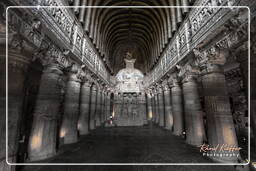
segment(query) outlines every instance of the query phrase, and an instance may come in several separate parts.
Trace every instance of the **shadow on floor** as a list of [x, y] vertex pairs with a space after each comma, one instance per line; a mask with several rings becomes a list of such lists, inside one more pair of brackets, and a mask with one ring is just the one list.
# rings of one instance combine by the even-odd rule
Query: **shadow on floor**
[[[204, 156], [199, 152], [199, 148], [191, 146], [185, 143], [183, 138], [172, 135], [169, 131], [153, 126], [144, 126], [142, 127], [123, 127], [99, 128], [93, 131], [88, 135], [80, 137], [80, 139], [78, 143], [67, 145], [63, 145], [57, 156], [47, 160], [41, 161], [39, 162], [48, 163], [123, 163], [210, 163], [214, 162]], [[117, 170], [128, 171], [160, 170], [195, 171], [217, 171], [231, 171], [236, 170], [231, 166], [191, 166], [185, 165], [187, 166], [28, 166], [27, 167], [19, 169], [23, 171], [95, 171], [93, 170], [102, 171], [109, 170], [113, 171]]]

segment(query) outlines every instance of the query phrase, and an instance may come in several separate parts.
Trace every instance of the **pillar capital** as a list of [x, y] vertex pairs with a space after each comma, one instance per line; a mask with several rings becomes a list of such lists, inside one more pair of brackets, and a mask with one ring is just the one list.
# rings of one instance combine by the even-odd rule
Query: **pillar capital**
[[79, 71], [77, 64], [73, 63], [70, 64], [72, 65], [70, 65], [64, 69], [68, 76], [68, 80], [70, 81], [81, 82], [81, 75], [82, 73], [77, 71]]
[[201, 68], [202, 69], [204, 69], [211, 65], [224, 65], [226, 62], [227, 57], [231, 54], [230, 53], [228, 49], [224, 49], [219, 47], [216, 46], [218, 45], [215, 45], [210, 48], [204, 51], [201, 51], [197, 49], [193, 49], [193, 51], [195, 58], [195, 65]]
[[180, 78], [179, 78], [177, 73], [174, 73], [169, 77], [168, 82], [170, 88], [179, 86]]
[[182, 66], [178, 66], [178, 65], [176, 66], [178, 69], [179, 70], [178, 75], [182, 80], [182, 83], [187, 82], [191, 82], [196, 81], [197, 77], [199, 76], [200, 72], [199, 68], [194, 65], [193, 64], [194, 61], [190, 61], [186, 63], [186, 64]]
[[97, 87], [98, 87], [97, 83], [94, 81], [93, 80], [92, 84], [91, 88], [92, 86], [92, 91], [97, 91]]
[[163, 81], [162, 84], [163, 91], [169, 91], [170, 90], [170, 86], [167, 79]]
[[91, 87], [93, 83], [93, 81], [90, 75], [90, 73], [87, 69], [86, 71], [84, 64], [82, 67], [81, 65], [81, 68], [78, 73], [78, 77], [81, 81], [82, 85], [86, 87]]
[[42, 64], [44, 68], [46, 68], [53, 65], [58, 66], [62, 71], [65, 67], [63, 63], [62, 65], [58, 58], [60, 54], [61, 55], [64, 56], [63, 52], [60, 51], [55, 45], [51, 44], [46, 41], [43, 43], [41, 43], [41, 47], [33, 53], [32, 61], [39, 60], [41, 64]]

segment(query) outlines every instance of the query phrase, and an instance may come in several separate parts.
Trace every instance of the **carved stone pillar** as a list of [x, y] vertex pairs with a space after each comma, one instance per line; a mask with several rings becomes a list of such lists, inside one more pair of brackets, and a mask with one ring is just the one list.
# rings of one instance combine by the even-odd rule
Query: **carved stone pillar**
[[151, 92], [152, 99], [151, 97], [152, 111], [152, 122], [154, 122], [155, 124], [156, 120], [156, 108], [155, 104], [156, 106], [155, 101], [155, 95], [153, 89]]
[[101, 103], [101, 112], [100, 119], [100, 123], [103, 124], [105, 120], [106, 111], [105, 110], [105, 90], [102, 91], [102, 95], [101, 100], [102, 98]]
[[155, 123], [158, 124], [159, 124], [159, 118], [160, 120], [159, 113], [159, 96], [157, 90], [154, 90], [155, 104]]
[[[204, 94], [205, 104], [205, 108], [207, 115], [207, 125], [208, 141], [210, 146], [225, 145], [231, 147], [238, 147], [237, 139], [234, 125], [230, 107], [230, 103], [227, 89], [226, 88], [226, 83], [225, 78], [222, 67], [219, 65], [209, 63], [203, 73], [202, 77], [202, 81]], [[210, 157], [215, 160], [227, 162], [237, 162], [237, 157], [232, 157]], [[239, 151], [229, 153], [235, 153], [239, 154]]]
[[94, 82], [94, 84], [92, 84], [91, 89], [91, 94], [90, 98], [91, 98], [90, 104], [90, 108], [89, 123], [89, 129], [91, 130], [95, 129], [95, 113], [96, 109], [97, 95], [97, 86]]
[[183, 104], [182, 95], [183, 95], [181, 87], [176, 77], [171, 77], [169, 80], [170, 87], [171, 91], [171, 100], [173, 116], [173, 133], [174, 135], [181, 136], [183, 132], [184, 128], [184, 123]]
[[165, 102], [164, 100], [165, 106], [164, 104], [165, 116], [165, 128], [169, 130], [172, 130], [173, 124], [173, 119], [172, 106], [171, 99], [172, 101], [171, 96], [171, 90], [167, 82], [167, 79], [163, 84], [164, 98]]
[[164, 127], [165, 125], [165, 109], [163, 108], [165, 108], [164, 104], [165, 106], [164, 101], [165, 101], [164, 98], [164, 92], [162, 86], [159, 86], [159, 91], [158, 96], [159, 100], [158, 98], [159, 102], [159, 126]]
[[186, 135], [186, 139], [187, 143], [193, 145], [197, 146], [203, 144], [204, 135], [205, 129], [204, 131], [203, 117], [203, 113], [199, 95], [197, 82], [192, 72], [192, 69], [188, 69], [184, 75], [183, 84], [184, 107], [185, 111], [185, 121]]
[[150, 91], [148, 91], [147, 94], [147, 120], [150, 121], [152, 119], [153, 115], [152, 109], [153, 111], [152, 102], [152, 96]]
[[80, 92], [81, 80], [77, 78], [77, 71], [78, 73], [77, 67], [73, 63], [72, 67], [68, 73], [68, 79], [65, 92], [64, 112], [63, 120], [62, 122], [61, 129], [61, 133], [63, 133], [64, 143], [64, 144], [68, 144], [77, 142], [78, 138], [78, 129], [77, 129], [79, 114], [79, 102]]
[[80, 108], [80, 114], [78, 122], [78, 126], [79, 134], [84, 135], [88, 134], [89, 132], [89, 122], [90, 104], [90, 88], [92, 84], [92, 82], [85, 78], [84, 77], [81, 87], [81, 91]]
[[101, 87], [98, 87], [97, 94], [97, 103], [96, 107], [95, 120], [96, 127], [100, 126], [101, 124], [100, 120], [102, 109], [102, 92]]
[[42, 74], [40, 86], [35, 108], [33, 122], [29, 141], [28, 154], [30, 160], [32, 161], [36, 160], [40, 160], [48, 158], [56, 154], [57, 125], [57, 120], [58, 118], [61, 94], [61, 89], [59, 85], [59, 81], [61, 78], [60, 76], [64, 73], [60, 69], [59, 64], [53, 63], [45, 66]]
[[[23, 56], [19, 50], [9, 48], [8, 53], [8, 114], [8, 159], [7, 159], [9, 163], [15, 163], [18, 149], [18, 144], [20, 128], [20, 121], [22, 112], [22, 108], [24, 92], [23, 93], [24, 87], [24, 82], [26, 77], [27, 69], [29, 64], [29, 60], [24, 56]], [[6, 105], [5, 107], [6, 101], [6, 60], [5, 51], [0, 51], [0, 94], [0, 103], [1, 101], [0, 108], [0, 133], [1, 137], [0, 142], [0, 171], [10, 171], [16, 168], [12, 166], [6, 164], [5, 158], [6, 154]]]
[[146, 96], [144, 92], [143, 92], [139, 95], [138, 102], [139, 100], [140, 109], [140, 113], [138, 113], [144, 117], [142, 117], [143, 119], [143, 124], [147, 124], [147, 115], [146, 110], [147, 112], [146, 103]]
[[106, 120], [108, 120], [112, 114], [111, 111], [111, 101], [110, 97], [111, 93], [112, 92], [108, 91], [106, 97]]
[[[226, 63], [226, 59], [229, 55], [229, 51], [225, 49], [223, 50], [213, 46], [208, 50], [204, 53], [199, 52], [198, 50], [194, 50], [195, 56], [197, 60], [197, 64], [201, 67], [202, 81], [203, 88], [204, 94], [204, 100], [207, 120], [207, 124], [208, 142], [210, 146], [224, 145], [228, 147], [237, 147], [238, 146], [236, 134], [230, 107], [228, 92], [226, 88], [226, 84], [224, 72], [222, 66]], [[212, 156], [211, 158], [218, 161], [225, 162], [237, 162], [237, 157], [235, 156], [222, 157], [216, 156]], [[239, 156], [239, 151], [229, 152], [225, 151], [225, 153], [234, 153]]]

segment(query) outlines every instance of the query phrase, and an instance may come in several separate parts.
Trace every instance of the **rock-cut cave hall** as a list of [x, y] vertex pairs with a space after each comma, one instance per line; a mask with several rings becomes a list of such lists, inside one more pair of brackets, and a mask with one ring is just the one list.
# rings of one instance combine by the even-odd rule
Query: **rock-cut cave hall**
[[[256, 70], [253, 66], [256, 61], [256, 0], [21, 0], [5, 0], [0, 2], [0, 88], [0, 171], [38, 171], [109, 170], [159, 170], [226, 171], [255, 169], [252, 160], [256, 158], [255, 148], [256, 126], [256, 93], [249, 83], [254, 84]], [[81, 164], [136, 164], [127, 166], [81, 166]], [[189, 165], [161, 166], [135, 166], [142, 163], [147, 164], [178, 164], [185, 163]], [[217, 166], [218, 164], [244, 164], [250, 162], [248, 166]], [[201, 164], [209, 163], [216, 166], [191, 166], [196, 163]], [[60, 164], [57, 166], [48, 166], [43, 163]], [[71, 166], [66, 164], [77, 164], [80, 166]], [[247, 151], [251, 143], [251, 151]]]

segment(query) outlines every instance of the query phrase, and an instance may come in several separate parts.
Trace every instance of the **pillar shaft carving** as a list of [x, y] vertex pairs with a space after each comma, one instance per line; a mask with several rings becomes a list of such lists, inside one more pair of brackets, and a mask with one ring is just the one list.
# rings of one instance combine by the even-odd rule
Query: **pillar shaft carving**
[[159, 126], [164, 127], [165, 125], [165, 111], [164, 106], [165, 108], [164, 103], [164, 95], [163, 88], [164, 87], [160, 86], [158, 88], [158, 107], [159, 111], [158, 109], [159, 117]]
[[112, 114], [111, 109], [111, 92], [112, 91], [108, 90], [107, 97], [106, 105], [107, 107], [107, 111], [106, 109], [107, 115], [107, 121], [109, 119]]
[[105, 93], [104, 89], [102, 89], [101, 104], [101, 108], [100, 119], [100, 123], [103, 124], [105, 120]]
[[58, 65], [53, 63], [48, 65], [44, 67], [44, 70], [42, 75], [41, 80], [39, 91], [37, 98], [34, 115], [32, 128], [30, 137], [29, 142], [28, 153], [30, 161], [36, 160], [40, 160], [45, 159], [54, 155], [55, 155], [56, 151], [57, 124], [59, 116], [59, 109], [61, 94], [61, 89], [59, 85], [61, 76], [63, 74]]
[[91, 87], [91, 93], [90, 100], [91, 98], [90, 107], [89, 123], [89, 126], [90, 130], [96, 129], [95, 128], [95, 115], [96, 111], [97, 99], [97, 86], [94, 82]]
[[152, 99], [151, 97], [152, 111], [152, 121], [155, 122], [156, 122], [156, 97], [154, 93], [154, 89], [152, 87], [151, 92]]
[[200, 100], [196, 78], [198, 71], [190, 64], [192, 63], [187, 63], [180, 71], [179, 76], [183, 78], [182, 82], [184, 102], [185, 116], [186, 139], [187, 143], [188, 143], [192, 145], [200, 145], [202, 144], [205, 137], [205, 133], [203, 121], [203, 112]]
[[[233, 146], [237, 147], [238, 146], [236, 134], [231, 111], [229, 98], [227, 89], [226, 88], [226, 82], [224, 72], [222, 67], [223, 63], [218, 62], [221, 58], [224, 62], [228, 55], [227, 51], [221, 51], [217, 49], [217, 50], [204, 54], [206, 55], [205, 59], [208, 59], [206, 63], [200, 65], [202, 69], [202, 82], [204, 94], [205, 110], [206, 110], [207, 124], [208, 141], [211, 146], [214, 146], [220, 144], [225, 144], [229, 146]], [[215, 160], [222, 161], [237, 162], [237, 157], [211, 157]], [[235, 153], [239, 153], [239, 151]], [[198, 55], [195, 56], [198, 57]]]
[[165, 113], [164, 111], [165, 115], [165, 128], [169, 130], [172, 130], [173, 124], [173, 117], [172, 106], [171, 102], [172, 104], [171, 94], [171, 90], [168, 84], [167, 80], [164, 81], [162, 87], [163, 85], [164, 97], [164, 107]]
[[78, 128], [79, 132], [81, 135], [85, 135], [89, 133], [89, 122], [90, 104], [90, 97], [92, 81], [89, 75], [84, 72], [81, 73], [83, 73], [81, 77], [82, 81], [81, 87], [81, 91], [80, 108], [80, 113], [78, 123]]
[[177, 74], [173, 74], [169, 79], [168, 81], [170, 89], [171, 89], [171, 100], [173, 116], [173, 131], [174, 135], [178, 135], [178, 136], [182, 135], [184, 128], [183, 106], [182, 95], [182, 90], [177, 77]]
[[153, 106], [152, 101], [152, 97], [151, 90], [148, 90], [146, 96], [147, 94], [147, 103], [146, 101], [147, 105], [147, 120], [151, 120], [153, 116], [153, 108], [152, 104]]
[[157, 95], [154, 88], [152, 88], [152, 107], [153, 115], [153, 119], [152, 119], [155, 124], [157, 120], [157, 112], [158, 114], [157, 107]]
[[95, 120], [96, 127], [100, 126], [101, 122], [100, 120], [102, 112], [102, 88], [99, 86], [97, 90], [97, 103], [96, 107]]
[[104, 124], [106, 120], [107, 122], [108, 116], [108, 91], [106, 87], [104, 90], [104, 103], [103, 114]]
[[160, 116], [159, 101], [160, 98], [159, 97], [159, 92], [157, 88], [155, 90], [154, 88], [155, 102], [155, 110], [156, 116], [155, 123], [158, 124], [159, 124], [160, 120]]
[[64, 114], [61, 129], [62, 134], [62, 138], [64, 138], [64, 144], [67, 144], [77, 142], [78, 139], [77, 134], [77, 128], [79, 113], [79, 100], [80, 94], [81, 80], [79, 79], [77, 74], [78, 70], [76, 65], [72, 64], [69, 68], [68, 73], [68, 79], [66, 87], [65, 95], [64, 110]]

